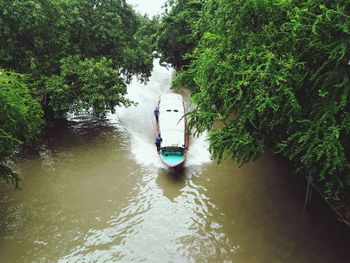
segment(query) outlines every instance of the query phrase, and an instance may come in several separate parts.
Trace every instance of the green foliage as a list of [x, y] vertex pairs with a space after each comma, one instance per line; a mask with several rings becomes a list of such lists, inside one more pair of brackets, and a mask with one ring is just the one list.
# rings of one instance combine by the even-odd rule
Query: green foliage
[[65, 58], [61, 60], [61, 64], [60, 75], [53, 75], [47, 80], [46, 85], [50, 100], [49, 104], [57, 115], [56, 117], [61, 117], [68, 112], [73, 112], [77, 113], [84, 110], [88, 112], [91, 110], [94, 115], [99, 117], [103, 117], [107, 111], [114, 112], [116, 106], [124, 105], [129, 106], [131, 102], [123, 97], [127, 90], [125, 84], [121, 78], [118, 71], [112, 68], [112, 61], [105, 58], [97, 59], [82, 59], [77, 56]]
[[29, 93], [28, 87], [25, 82], [25, 77], [22, 75], [0, 69], [0, 147], [0, 161], [2, 161], [13, 153], [19, 144], [23, 142], [28, 144], [37, 137], [40, 132], [42, 122], [42, 112], [39, 103], [34, 100]]
[[203, 4], [203, 0], [176, 0], [174, 1], [168, 1], [167, 4], [171, 10], [162, 17], [159, 27], [157, 44], [160, 55], [160, 59], [161, 63], [170, 63], [174, 68], [178, 69], [189, 64], [191, 60], [190, 56], [199, 39], [196, 28], [196, 21], [198, 21], [201, 8]]
[[[0, 71], [0, 173], [8, 179], [19, 178], [4, 163], [17, 149], [20, 144], [24, 143], [28, 144], [35, 139], [41, 128], [43, 115], [47, 121], [65, 117], [68, 112], [88, 111], [99, 117], [103, 117], [109, 111], [114, 112], [116, 105], [130, 106], [131, 102], [124, 97], [126, 93], [126, 84], [134, 74], [142, 81], [148, 80], [153, 66], [154, 35], [159, 21], [140, 16], [123, 0], [0, 0], [0, 68], [26, 74], [26, 78], [22, 75], [3, 70]], [[38, 102], [42, 103], [43, 114]]]
[[0, 176], [5, 177], [14, 181], [17, 188], [18, 176], [7, 167], [5, 165], [6, 159], [14, 154], [20, 144], [23, 143], [29, 144], [38, 136], [41, 130], [42, 122], [42, 111], [38, 102], [33, 99], [29, 93], [25, 77], [22, 75], [0, 69]]
[[[185, 56], [194, 58], [189, 66], [180, 73], [174, 85], [184, 85], [193, 89], [192, 99], [198, 106], [190, 115], [190, 125], [200, 132], [211, 129], [216, 120], [221, 120], [224, 126], [209, 133], [210, 149], [217, 160], [230, 156], [240, 164], [256, 158], [263, 152], [265, 147], [272, 147], [278, 153], [290, 159], [300, 171], [310, 174], [318, 182], [324, 186], [324, 191], [332, 196], [341, 195], [344, 190], [349, 187], [350, 149], [349, 133], [350, 125], [350, 72], [350, 3], [344, 0], [330, 1], [314, 0], [310, 1], [228, 0], [210, 0], [205, 2], [199, 20], [185, 19], [192, 27], [196, 27], [201, 37], [195, 48], [189, 51], [178, 48], [179, 56]], [[169, 17], [162, 20], [171, 19], [173, 14], [169, 13]], [[188, 36], [184, 33], [179, 38]]]
[[[149, 38], [141, 38], [147, 34], [146, 29], [140, 26], [147, 19], [136, 15], [132, 8], [123, 0], [32, 0], [0, 0], [0, 58], [0, 65], [5, 68], [28, 74], [30, 78], [32, 92], [42, 103], [47, 118], [54, 116], [64, 116], [66, 110], [73, 108], [77, 110], [85, 107], [77, 107], [76, 101], [70, 99], [71, 94], [61, 94], [63, 90], [68, 92], [71, 90], [57, 86], [61, 83], [67, 83], [66, 76], [62, 70], [67, 69], [70, 58], [74, 58], [75, 64], [81, 67], [94, 67], [94, 73], [98, 74], [96, 67], [101, 65], [106, 73], [115, 79], [111, 81], [117, 84], [120, 88], [112, 90], [120, 94], [113, 94], [106, 92], [94, 95], [100, 98], [89, 99], [89, 104], [100, 106], [92, 111], [101, 117], [101, 109], [110, 110], [113, 105], [126, 104], [123, 98], [125, 94], [122, 86], [131, 79], [132, 75], [137, 75], [143, 81], [148, 79], [153, 66], [152, 44]], [[93, 87], [94, 92], [100, 92], [102, 89], [101, 85], [106, 84], [106, 89], [111, 91], [110, 87], [111, 83], [105, 81], [95, 82], [100, 87]], [[86, 94], [81, 94], [80, 98], [86, 98], [93, 95], [93, 91]], [[55, 102], [50, 96], [59, 94], [60, 101]], [[87, 88], [79, 87], [80, 92], [87, 92]], [[107, 70], [107, 67], [113, 68], [114, 72]], [[106, 101], [99, 103], [95, 102], [102, 99]], [[57, 107], [58, 103], [62, 103], [62, 107]], [[59, 90], [53, 91], [54, 86]], [[81, 63], [76, 61], [80, 57]], [[109, 106], [102, 107], [102, 103]], [[117, 103], [116, 98], [121, 98]], [[68, 105], [71, 101], [74, 105]], [[119, 83], [122, 79], [124, 84]], [[88, 80], [86, 75], [84, 81]], [[80, 104], [85, 104], [84, 100]], [[89, 66], [87, 61], [91, 62]]]
[[[153, 68], [153, 60], [155, 56], [156, 44], [156, 36], [159, 25], [159, 21], [158, 17], [154, 17], [151, 19], [146, 16], [142, 16], [138, 15], [139, 22], [139, 26], [138, 30], [135, 35], [136, 44], [140, 47], [133, 49], [132, 54], [134, 55], [137, 62], [138, 63], [134, 63], [145, 72], [151, 72]], [[141, 80], [146, 80], [149, 75], [145, 74], [144, 76], [141, 76]]]

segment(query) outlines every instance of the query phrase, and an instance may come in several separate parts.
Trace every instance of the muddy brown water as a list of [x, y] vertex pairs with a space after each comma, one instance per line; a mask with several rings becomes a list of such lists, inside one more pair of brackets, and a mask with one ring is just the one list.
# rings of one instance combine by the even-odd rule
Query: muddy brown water
[[71, 116], [67, 126], [51, 129], [39, 148], [39, 154], [29, 154], [21, 158], [14, 167], [23, 178], [21, 185], [23, 191], [14, 191], [13, 186], [2, 182], [0, 186], [0, 262], [186, 262], [289, 263], [307, 263], [314, 262], [335, 263], [350, 262], [350, 240], [348, 235], [322, 211], [310, 209], [307, 213], [303, 212], [304, 186], [292, 175], [290, 170], [285, 164], [268, 152], [259, 159], [240, 168], [227, 159], [221, 166], [210, 160], [206, 137], [192, 138], [187, 162], [184, 168], [175, 175], [160, 163], [153, 144], [154, 132], [153, 108], [160, 92], [169, 92], [171, 72], [157, 66], [151, 79], [147, 86], [135, 82], [129, 86], [129, 98], [139, 102], [138, 107], [119, 109], [117, 114], [109, 115], [105, 121], [95, 120], [86, 116]]

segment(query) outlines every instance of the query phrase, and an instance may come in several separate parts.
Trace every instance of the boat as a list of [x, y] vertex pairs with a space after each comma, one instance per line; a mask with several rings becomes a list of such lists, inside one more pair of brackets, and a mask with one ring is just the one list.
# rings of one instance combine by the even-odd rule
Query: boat
[[165, 165], [175, 168], [181, 165], [185, 162], [186, 158], [186, 152], [188, 147], [188, 143], [186, 131], [185, 104], [181, 95], [179, 94], [168, 93], [160, 95], [158, 106], [159, 110], [158, 133], [161, 135], [162, 141], [159, 153], [160, 158]]

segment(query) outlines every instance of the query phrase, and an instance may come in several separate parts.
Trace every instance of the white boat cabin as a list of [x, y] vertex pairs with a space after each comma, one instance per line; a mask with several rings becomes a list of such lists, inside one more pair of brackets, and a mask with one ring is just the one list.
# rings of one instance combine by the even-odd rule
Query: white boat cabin
[[184, 103], [181, 95], [177, 94], [170, 94], [161, 94], [159, 102], [159, 112], [160, 110], [159, 119], [159, 129], [161, 136], [163, 140], [161, 146], [163, 150], [170, 151], [179, 151], [183, 152], [186, 146], [185, 137], [185, 132]]

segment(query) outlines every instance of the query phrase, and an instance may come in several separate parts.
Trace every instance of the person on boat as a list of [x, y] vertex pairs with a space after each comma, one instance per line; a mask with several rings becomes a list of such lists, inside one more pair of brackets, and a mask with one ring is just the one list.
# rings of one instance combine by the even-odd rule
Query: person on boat
[[154, 111], [154, 113], [157, 123], [159, 120], [159, 112], [160, 114], [158, 107], [156, 107]]
[[157, 148], [157, 151], [159, 154], [160, 150], [162, 139], [160, 134], [158, 134], [158, 136], [156, 138], [155, 144]]

